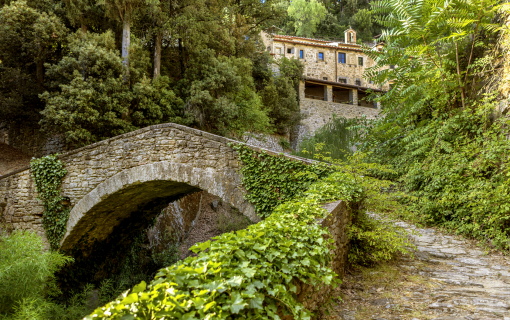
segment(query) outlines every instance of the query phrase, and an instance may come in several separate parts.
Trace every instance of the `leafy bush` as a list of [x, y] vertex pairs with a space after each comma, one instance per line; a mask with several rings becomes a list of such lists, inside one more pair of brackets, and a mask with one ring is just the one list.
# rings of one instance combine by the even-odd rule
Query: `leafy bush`
[[55, 251], [44, 251], [44, 246], [40, 237], [34, 233], [27, 231], [14, 231], [11, 235], [4, 234], [0, 235], [0, 302], [0, 314], [10, 314], [16, 311], [20, 316], [25, 313], [40, 312], [33, 308], [37, 305], [47, 297], [56, 295], [60, 292], [54, 277], [55, 272], [73, 260]]
[[55, 65], [48, 65], [47, 75], [52, 81], [52, 90], [44, 93], [40, 96], [46, 103], [41, 122], [43, 129], [49, 132], [63, 133], [67, 143], [74, 147], [86, 145], [149, 125], [167, 122], [173, 122], [187, 124], [191, 122], [183, 115], [183, 103], [170, 88], [170, 81], [168, 77], [162, 77], [152, 80], [146, 77], [147, 57], [144, 51], [140, 49], [139, 41], [134, 41], [131, 48], [133, 58], [130, 61], [130, 80], [128, 84], [123, 77], [123, 63], [115, 45], [115, 39], [112, 32], [97, 34], [91, 32], [84, 34], [80, 31], [68, 36], [68, 54]]
[[499, 26], [494, 24], [499, 6], [498, 1], [460, 1], [454, 4], [448, 1], [398, 2], [392, 0], [373, 2], [374, 14], [385, 16], [378, 21], [388, 29], [383, 32], [383, 39], [391, 39], [380, 53], [368, 53], [381, 65], [397, 65], [394, 69], [378, 70], [371, 68], [366, 75], [377, 83], [382, 84], [393, 81], [393, 88], [386, 94], [376, 99], [384, 106], [383, 117], [365, 127], [368, 133], [362, 137], [360, 146], [371, 153], [371, 161], [394, 167], [394, 174], [386, 176], [396, 180], [409, 195], [400, 197], [413, 214], [404, 213], [402, 215], [430, 224], [444, 227], [451, 231], [485, 241], [488, 245], [502, 249], [510, 249], [510, 219], [508, 165], [510, 144], [507, 138], [509, 121], [501, 115], [497, 108], [499, 92], [491, 92], [482, 85], [491, 82], [493, 62], [501, 58], [492, 55], [491, 48]]
[[295, 154], [307, 158], [313, 159], [320, 154], [339, 160], [344, 160], [353, 153], [353, 147], [352, 138], [355, 133], [350, 128], [357, 124], [359, 120], [353, 119], [347, 119], [343, 117], [339, 117], [333, 114], [332, 119], [325, 125], [320, 128], [310, 137], [305, 137], [299, 145], [298, 150]]

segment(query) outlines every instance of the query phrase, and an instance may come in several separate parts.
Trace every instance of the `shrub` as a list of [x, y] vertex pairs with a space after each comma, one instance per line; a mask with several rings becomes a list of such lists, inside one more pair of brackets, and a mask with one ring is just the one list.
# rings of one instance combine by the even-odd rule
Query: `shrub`
[[14, 231], [11, 235], [4, 234], [0, 235], [0, 302], [0, 314], [9, 314], [15, 311], [19, 314], [22, 312], [28, 312], [33, 309], [34, 301], [41, 301], [50, 296], [54, 296], [58, 294], [59, 290], [54, 277], [55, 272], [73, 260], [57, 252], [49, 251], [44, 251], [44, 246], [40, 237], [34, 233], [27, 231]]
[[347, 119], [333, 114], [331, 121], [317, 130], [313, 136], [305, 137], [299, 145], [298, 150], [295, 154], [307, 158], [313, 159], [318, 155], [327, 155], [327, 156], [337, 160], [345, 160], [348, 156], [353, 154], [353, 145], [351, 141], [354, 134], [349, 128], [357, 124], [357, 119]]

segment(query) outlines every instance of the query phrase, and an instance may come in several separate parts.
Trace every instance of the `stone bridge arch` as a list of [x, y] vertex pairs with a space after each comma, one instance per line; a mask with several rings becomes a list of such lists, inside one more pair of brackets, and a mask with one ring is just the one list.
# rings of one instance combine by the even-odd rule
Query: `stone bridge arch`
[[[166, 206], [170, 202], [195, 191], [204, 190], [219, 197], [239, 210], [253, 221], [258, 220], [252, 205], [245, 200], [239, 171], [239, 159], [237, 153], [230, 147], [230, 143], [241, 143], [236, 141], [184, 126], [170, 123], [148, 127], [117, 136], [58, 156], [65, 163], [68, 173], [63, 180], [62, 194], [69, 198], [72, 208], [67, 226], [67, 231], [61, 243], [62, 249], [76, 249], [92, 241], [104, 239], [113, 229], [122, 227], [122, 221], [133, 215], [139, 215], [140, 220], [151, 217], [158, 209]], [[33, 230], [45, 239], [45, 234], [41, 220], [44, 209], [37, 196], [29, 167], [0, 177], [0, 222], [17, 229]], [[295, 160], [310, 163], [308, 159], [284, 155]], [[260, 151], [265, 149], [247, 145], [252, 149]], [[270, 154], [278, 154], [269, 150], [264, 150]]]
[[67, 226], [67, 231], [61, 242], [61, 250], [71, 250], [80, 243], [87, 243], [91, 244], [105, 240], [121, 222], [132, 215], [147, 215], [143, 217], [133, 217], [139, 222], [150, 219], [154, 216], [171, 202], [195, 191], [206, 191], [211, 194], [219, 197], [225, 202], [238, 209], [251, 220], [255, 222], [259, 219], [255, 213], [254, 207], [244, 198], [239, 174], [233, 168], [197, 168], [187, 164], [162, 161], [126, 169], [107, 179], [80, 200], [71, 210]]

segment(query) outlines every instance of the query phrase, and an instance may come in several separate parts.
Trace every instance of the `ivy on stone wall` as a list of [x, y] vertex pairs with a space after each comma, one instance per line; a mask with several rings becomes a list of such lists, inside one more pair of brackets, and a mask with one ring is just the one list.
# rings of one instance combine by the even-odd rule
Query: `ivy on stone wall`
[[64, 198], [61, 194], [61, 188], [62, 180], [67, 173], [65, 168], [63, 162], [58, 159], [56, 155], [50, 155], [37, 159], [33, 158], [30, 163], [31, 170], [38, 194], [38, 199], [42, 201], [44, 206], [44, 211], [42, 220], [46, 235], [52, 249], [57, 251], [60, 241], [63, 237], [66, 231], [66, 226], [69, 216], [70, 208], [64, 205]]
[[273, 210], [276, 206], [293, 198], [303, 192], [314, 182], [332, 173], [331, 167], [319, 162], [310, 165], [297, 161], [289, 160], [288, 158], [270, 155], [264, 152], [256, 152], [244, 145], [230, 145], [238, 154], [242, 163], [241, 171], [243, 187], [249, 192], [245, 197], [253, 204], [258, 215], [263, 218], [267, 217]]
[[187, 258], [159, 271], [154, 280], [149, 284], [142, 282], [84, 318], [88, 320], [99, 319], [121, 320], [126, 319], [281, 319], [311, 320], [311, 314], [298, 299], [296, 283], [302, 283], [319, 288], [337, 283], [338, 278], [331, 268], [331, 251], [334, 240], [325, 236], [330, 232], [317, 223], [329, 213], [321, 207], [324, 202], [337, 200], [356, 201], [362, 191], [349, 176], [342, 172], [337, 172], [312, 185], [301, 195], [276, 207], [268, 218], [243, 230], [223, 234], [203, 243], [198, 243], [190, 249], [199, 255]]

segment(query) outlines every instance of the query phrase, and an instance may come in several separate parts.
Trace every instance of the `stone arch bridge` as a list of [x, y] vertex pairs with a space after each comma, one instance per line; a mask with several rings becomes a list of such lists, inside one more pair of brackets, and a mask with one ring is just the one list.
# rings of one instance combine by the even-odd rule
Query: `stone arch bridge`
[[[154, 215], [171, 202], [201, 189], [219, 197], [224, 201], [237, 208], [254, 222], [258, 220], [252, 205], [245, 199], [239, 172], [239, 159], [235, 151], [227, 145], [239, 142], [198, 130], [171, 123], [148, 127], [99, 142], [61, 155], [60, 159], [66, 163], [67, 174], [62, 185], [62, 194], [69, 198], [72, 208], [67, 225], [67, 231], [61, 243], [61, 248], [66, 251], [75, 248], [81, 243], [92, 243], [106, 239], [110, 234], [128, 218], [141, 218]], [[37, 196], [29, 167], [0, 177], [0, 221], [17, 229], [28, 229], [36, 232], [45, 239], [42, 221], [43, 207]], [[284, 155], [299, 161], [310, 162], [310, 160]], [[263, 150], [249, 145], [254, 150]], [[268, 153], [277, 154], [266, 149]]]

